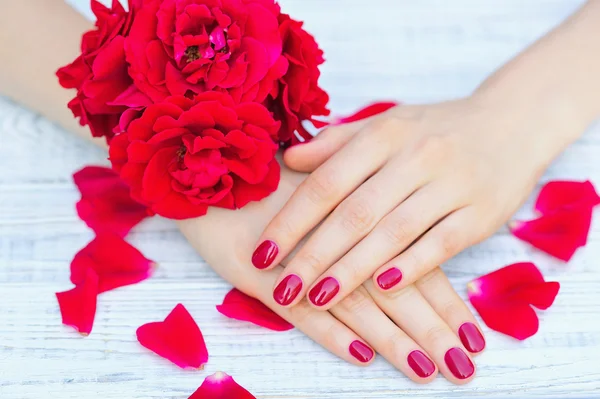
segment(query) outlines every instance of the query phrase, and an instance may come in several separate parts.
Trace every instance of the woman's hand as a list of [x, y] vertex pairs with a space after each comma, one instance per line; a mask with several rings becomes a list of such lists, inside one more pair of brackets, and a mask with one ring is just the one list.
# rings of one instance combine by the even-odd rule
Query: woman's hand
[[[242, 291], [260, 300], [317, 342], [344, 360], [357, 365], [369, 365], [376, 351], [415, 382], [429, 383], [439, 371], [451, 382], [461, 384], [470, 381], [474, 376], [475, 368], [469, 352], [475, 353], [483, 350], [485, 343], [475, 319], [459, 296], [454, 291], [442, 271], [438, 267], [416, 283], [391, 296], [380, 293], [369, 280], [328, 312], [319, 311], [303, 301], [293, 308], [283, 308], [276, 303], [270, 290], [285, 268], [278, 266], [265, 273], [248, 266], [247, 260], [252, 250], [252, 245], [266, 224], [281, 207], [304, 177], [283, 168], [280, 188], [267, 199], [234, 212], [213, 208], [202, 218], [179, 222], [182, 232], [216, 272]], [[285, 298], [295, 290], [293, 281], [288, 281], [287, 287], [277, 293], [279, 298]]]
[[289, 149], [284, 157], [289, 167], [301, 171], [314, 171], [267, 227], [258, 242], [252, 260], [257, 269], [267, 269], [280, 262], [312, 228], [317, 230], [290, 263], [273, 288], [277, 292], [279, 284], [292, 276], [303, 284], [295, 296], [279, 302], [283, 306], [294, 306], [306, 293], [313, 306], [327, 310], [372, 276], [379, 290], [393, 292], [402, 289], [465, 248], [486, 238], [508, 219], [525, 198], [546, 166], [600, 114], [600, 40], [600, 2], [590, 1], [569, 19], [496, 72], [470, 98], [432, 105], [400, 106], [360, 124], [334, 127], [312, 142]]
[[307, 233], [323, 222], [293, 258], [275, 285], [291, 275], [303, 282], [296, 298], [288, 298], [279, 305], [294, 306], [306, 293], [313, 306], [328, 310], [372, 276], [378, 290], [392, 292], [403, 289], [457, 253], [494, 233], [513, 213], [528, 195], [551, 158], [551, 141], [539, 136], [542, 126], [533, 126], [527, 115], [501, 112], [471, 98], [452, 102], [421, 106], [399, 106], [360, 124], [332, 127], [313, 142], [288, 150], [285, 156], [286, 163], [293, 168], [306, 171], [317, 168], [299, 187], [284, 207], [268, 225], [253, 256], [253, 264], [260, 269], [268, 268], [271, 262], [277, 263], [289, 253]]

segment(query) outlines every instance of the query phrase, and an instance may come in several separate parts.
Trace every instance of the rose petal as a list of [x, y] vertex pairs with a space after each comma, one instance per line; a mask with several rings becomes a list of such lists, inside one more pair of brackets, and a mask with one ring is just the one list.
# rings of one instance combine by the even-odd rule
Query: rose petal
[[285, 331], [295, 328], [288, 322], [274, 312], [261, 302], [256, 299], [249, 296], [234, 288], [225, 297], [222, 305], [217, 305], [217, 310], [222, 314], [230, 318], [243, 321], [247, 321], [260, 326], [276, 331]]
[[350, 123], [358, 121], [377, 115], [386, 111], [400, 104], [396, 102], [376, 102], [360, 109], [354, 113], [348, 116], [338, 118], [331, 124], [336, 125]]
[[98, 294], [120, 287], [137, 283], [150, 277], [155, 266], [154, 262], [144, 257], [142, 253], [118, 236], [110, 233], [100, 233], [85, 247], [76, 254], [71, 264], [71, 281], [77, 285], [84, 282], [89, 268], [96, 273], [98, 280]]
[[591, 223], [592, 213], [590, 208], [562, 209], [534, 220], [523, 222], [512, 222], [509, 226], [513, 235], [539, 249], [555, 257], [564, 261], [569, 261], [572, 257], [578, 248], [586, 245]]
[[207, 377], [202, 384], [188, 399], [257, 399], [252, 394], [235, 382], [232, 377], [223, 372], [219, 372]]
[[81, 199], [76, 206], [79, 217], [93, 230], [97, 233], [106, 232], [112, 232], [123, 237], [136, 225], [144, 219], [149, 216], [147, 207], [133, 200], [130, 195], [130, 190], [127, 184], [121, 179], [117, 173], [108, 168], [91, 166], [83, 168], [72, 176], [81, 194]]
[[154, 322], [143, 325], [136, 330], [137, 338], [141, 345], [170, 361], [182, 368], [201, 368], [208, 362], [208, 353], [203, 336], [198, 326], [190, 314], [182, 304], [178, 304], [166, 318], [163, 322]]
[[600, 204], [600, 197], [597, 193], [593, 185], [590, 181], [581, 182], [573, 181], [550, 181], [541, 189], [535, 205], [535, 209], [542, 214], [547, 214], [561, 209], [586, 208], [592, 208]]
[[96, 310], [99, 278], [93, 269], [89, 268], [84, 271], [81, 281], [72, 289], [68, 291], [57, 293], [56, 294], [60, 309], [62, 318], [62, 323], [73, 327], [83, 335], [88, 335], [92, 331]]
[[538, 332], [539, 320], [531, 305], [535, 306], [541, 309], [546, 309], [552, 305], [560, 287], [558, 282], [546, 282], [538, 268], [532, 263], [517, 263], [495, 271], [470, 282], [467, 287], [469, 299], [487, 326], [494, 330], [509, 335], [522, 341]]

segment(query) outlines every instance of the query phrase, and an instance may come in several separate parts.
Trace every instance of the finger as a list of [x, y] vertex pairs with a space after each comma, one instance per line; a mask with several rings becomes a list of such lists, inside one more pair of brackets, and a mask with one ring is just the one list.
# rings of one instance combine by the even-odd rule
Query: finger
[[[288, 264], [274, 291], [280, 290], [291, 281], [302, 283], [301, 287], [293, 292], [294, 296], [287, 296], [280, 302], [282, 306], [292, 306], [300, 300], [319, 276], [371, 231], [375, 224], [400, 202], [404, 201], [407, 197], [431, 178], [424, 167], [413, 161], [393, 160], [367, 181], [338, 206], [334, 211], [309, 239]], [[346, 288], [344, 292], [348, 294], [370, 277], [375, 269], [399, 252], [396, 251], [372, 266], [363, 279], [352, 284], [352, 289]], [[333, 304], [321, 303], [316, 305], [321, 306]], [[341, 280], [327, 280], [333, 283]], [[422, 173], [416, 172], [423, 169]]]
[[353, 331], [330, 313], [316, 310], [307, 303], [303, 302], [292, 308], [283, 308], [277, 304], [269, 294], [270, 288], [279, 274], [284, 270], [279, 266], [266, 273], [260, 273], [254, 280], [252, 295], [323, 347], [344, 360], [356, 365], [364, 366], [370, 364], [375, 357], [375, 353], [367, 343]]
[[381, 355], [393, 365], [412, 380], [418, 383], [426, 383], [432, 381], [437, 374], [437, 369], [434, 363], [421, 347], [389, 319], [375, 303], [364, 287], [360, 287], [329, 311], [335, 316], [335, 317], [361, 336]]
[[[400, 255], [390, 261], [375, 272], [373, 279], [381, 290], [391, 292], [399, 290], [414, 282], [439, 265], [451, 258], [476, 241], [477, 234], [471, 226], [478, 226], [478, 217], [471, 207], [464, 207], [452, 213], [442, 220]], [[385, 285], [386, 281], [391, 280], [394, 275], [402, 277], [393, 284]]]
[[307, 143], [291, 147], [285, 151], [283, 156], [284, 162], [289, 168], [296, 171], [309, 173], [313, 171], [338, 151], [361, 129], [368, 123], [368, 119], [355, 122], [327, 128], [317, 135], [314, 139]]
[[[297, 189], [285, 205], [269, 224], [263, 233], [252, 258], [253, 265], [260, 269], [265, 269], [274, 264], [278, 263], [296, 246], [298, 242], [350, 193], [354, 190], [379, 168], [388, 159], [390, 152], [389, 144], [372, 136], [392, 126], [374, 123], [368, 125], [352, 140], [337, 153], [309, 176]], [[358, 158], [362, 162], [355, 162]]]
[[411, 285], [392, 295], [387, 295], [374, 287], [373, 283], [369, 279], [365, 286], [377, 304], [391, 319], [426, 351], [437, 365], [441, 373], [451, 382], [457, 384], [463, 384], [468, 382], [475, 376], [475, 366], [467, 351], [463, 347], [459, 339], [445, 322], [433, 309], [415, 286]]
[[478, 323], [466, 304], [452, 287], [448, 279], [441, 269], [438, 266], [416, 282], [415, 285], [437, 314], [441, 316], [448, 325], [460, 339], [464, 347], [471, 353], [476, 354], [482, 352], [485, 347], [485, 340]]
[[[383, 264], [408, 247], [420, 236], [440, 220], [463, 204], [460, 192], [442, 184], [431, 183], [417, 190], [395, 209], [381, 220], [372, 231], [337, 262], [318, 278], [316, 283], [310, 288], [308, 296], [311, 303], [326, 310], [350, 293], [357, 287], [372, 276], [375, 271]], [[324, 298], [319, 293], [322, 287], [322, 281], [337, 281], [339, 286], [336, 296], [326, 298], [328, 303], [316, 302], [312, 299]], [[334, 240], [334, 236], [321, 237], [319, 233], [323, 226], [308, 242], [316, 241], [317, 245], [324, 246]], [[295, 273], [303, 278], [305, 283], [311, 284], [305, 275], [306, 271], [294, 269], [293, 260], [289, 267], [285, 269], [285, 273]], [[397, 281], [397, 276], [390, 280], [384, 281], [378, 280], [379, 284], [391, 284]], [[300, 251], [309, 250], [308, 244]], [[337, 234], [341, 237], [346, 237], [347, 235]], [[347, 242], [341, 243], [345, 247]]]

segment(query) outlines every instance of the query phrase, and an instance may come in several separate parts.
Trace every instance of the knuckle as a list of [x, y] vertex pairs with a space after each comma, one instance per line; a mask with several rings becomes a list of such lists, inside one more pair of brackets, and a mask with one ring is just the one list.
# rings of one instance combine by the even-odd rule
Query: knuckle
[[413, 222], [405, 215], [395, 215], [385, 222], [383, 226], [383, 233], [390, 243], [397, 247], [406, 244], [411, 241], [412, 227]]
[[297, 255], [297, 260], [294, 261], [294, 264], [298, 265], [304, 268], [308, 268], [313, 275], [317, 275], [321, 273], [324, 264], [320, 256], [315, 254], [314, 252], [307, 252], [303, 251]]
[[[297, 234], [297, 230], [291, 222], [289, 217], [277, 217], [272, 223], [269, 227], [269, 231], [265, 235], [269, 237], [280, 237], [286, 239], [290, 237], [295, 237]], [[280, 240], [274, 240], [277, 242]]]
[[370, 124], [368, 130], [372, 132], [382, 132], [380, 133], [389, 132], [393, 132], [401, 129], [402, 125], [401, 120], [393, 115], [383, 117], [374, 119]]
[[288, 313], [288, 320], [293, 324], [297, 326], [302, 326], [309, 322], [313, 311], [312, 307], [304, 300], [295, 306], [285, 309]]
[[354, 314], [359, 313], [369, 307], [371, 303], [371, 298], [364, 292], [360, 289], [357, 289], [344, 298], [339, 304], [342, 309], [347, 312]]
[[425, 332], [424, 339], [432, 346], [440, 342], [444, 342], [445, 339], [448, 332], [447, 329], [440, 325], [435, 325], [428, 328]]
[[453, 317], [456, 317], [456, 315], [460, 315], [464, 313], [463, 308], [456, 300], [450, 299], [441, 304], [440, 309], [441, 314], [440, 315], [444, 320], [449, 320]]
[[417, 151], [428, 161], [436, 160], [437, 161], [441, 161], [445, 155], [449, 152], [450, 148], [449, 146], [449, 142], [444, 136], [438, 135], [430, 135], [425, 137], [418, 141], [417, 146]]
[[342, 226], [347, 230], [354, 233], [361, 234], [368, 232], [374, 223], [375, 217], [370, 205], [367, 200], [361, 198], [359, 199], [350, 199], [343, 202], [340, 208], [341, 220]]
[[423, 276], [416, 282], [417, 287], [427, 289], [431, 289], [440, 286], [440, 279], [444, 277], [443, 273], [439, 267], [437, 267]]
[[440, 241], [441, 251], [445, 259], [452, 256], [459, 252], [461, 244], [460, 236], [455, 232], [449, 231], [441, 234]]
[[303, 187], [305, 194], [309, 200], [316, 204], [320, 204], [334, 197], [337, 191], [337, 179], [334, 172], [327, 168], [323, 168], [309, 176], [303, 184]]
[[383, 352], [387, 354], [391, 357], [397, 357], [405, 351], [407, 337], [400, 329], [396, 329], [384, 340], [383, 347]]
[[392, 292], [387, 292], [386, 294], [388, 298], [396, 302], [400, 303], [406, 303], [411, 302], [414, 295], [418, 292], [412, 284], [400, 290]]

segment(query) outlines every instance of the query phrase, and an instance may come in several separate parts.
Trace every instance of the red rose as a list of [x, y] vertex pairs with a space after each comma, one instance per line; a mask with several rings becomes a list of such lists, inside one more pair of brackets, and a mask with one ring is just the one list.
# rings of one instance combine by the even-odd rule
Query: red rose
[[274, 110], [276, 119], [283, 123], [279, 133], [279, 141], [285, 146], [293, 145], [300, 142], [293, 132], [298, 131], [304, 139], [308, 140], [313, 137], [302, 127], [301, 122], [307, 120], [312, 122], [319, 126], [324, 126], [312, 118], [316, 116], [326, 116], [330, 114], [327, 105], [329, 98], [328, 94], [318, 86], [318, 82], [320, 75], [319, 67], [324, 61], [323, 52], [318, 46], [313, 36], [302, 28], [303, 23], [291, 19], [289, 15], [281, 14], [279, 18], [280, 26], [280, 32], [283, 42], [283, 55], [287, 60], [290, 66], [284, 76], [279, 80], [281, 85], [274, 100], [269, 103], [269, 108]]
[[259, 200], [267, 196], [277, 188], [280, 175], [279, 165], [274, 157], [278, 147], [272, 140], [280, 126], [263, 105], [256, 103], [236, 104], [229, 94], [222, 92], [205, 92], [192, 99], [181, 96], [173, 96], [160, 103], [150, 105], [139, 118], [130, 123], [126, 132], [115, 137], [110, 144], [110, 158], [113, 166], [130, 186], [133, 198], [147, 205], [155, 212], [168, 218], [183, 219], [204, 215], [210, 206], [232, 209], [241, 208], [249, 202]]
[[287, 70], [286, 60], [281, 57], [282, 43], [278, 30], [279, 7], [271, 0], [146, 0], [137, 14], [125, 43], [126, 57], [131, 66], [129, 71], [137, 87], [155, 102], [159, 102], [172, 95], [190, 95], [212, 90], [216, 91], [227, 90], [236, 101], [263, 101], [272, 89], [274, 81]]
[[[110, 9], [95, 0], [92, 0], [92, 9], [97, 18], [96, 29], [88, 32], [83, 35], [81, 46], [82, 54], [72, 63], [58, 70], [57, 74], [60, 84], [66, 88], [74, 88], [78, 91], [76, 96], [68, 105], [75, 117], [79, 117], [81, 126], [89, 125], [93, 136], [98, 137], [104, 136], [109, 140], [114, 135], [113, 130], [117, 127], [121, 114], [129, 108], [149, 104], [149, 100], [136, 91], [129, 76], [124, 49], [124, 37], [128, 32], [131, 26], [133, 18], [133, 12], [127, 12], [121, 5], [118, 0], [114, 0]], [[137, 0], [130, 0], [129, 4], [130, 10], [135, 10], [138, 5]]]

